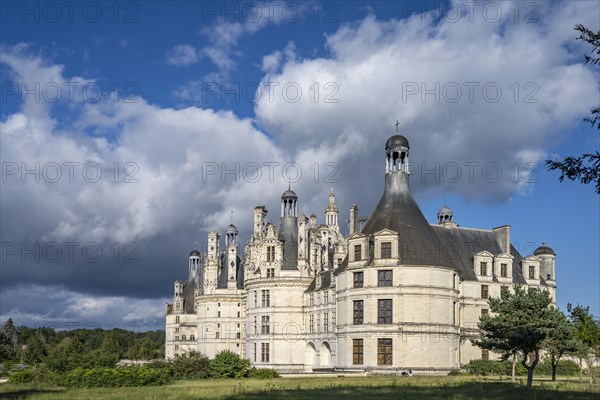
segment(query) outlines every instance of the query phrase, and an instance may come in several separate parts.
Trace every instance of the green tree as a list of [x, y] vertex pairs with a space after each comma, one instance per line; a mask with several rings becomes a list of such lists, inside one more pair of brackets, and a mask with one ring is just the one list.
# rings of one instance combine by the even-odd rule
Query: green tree
[[[557, 160], [546, 160], [545, 163], [549, 171], [558, 170], [562, 173], [558, 180], [562, 182], [565, 177], [574, 181], [578, 180], [584, 184], [595, 182], [595, 192], [600, 195], [600, 153], [596, 150], [595, 153], [585, 153], [578, 157], [570, 156], [561, 161]], [[592, 46], [592, 55], [585, 55], [585, 62], [595, 65], [600, 66], [600, 31], [595, 33], [579, 23], [574, 29], [580, 33], [578, 40], [584, 41]], [[591, 116], [583, 119], [592, 125], [592, 129], [595, 125], [600, 131], [600, 106], [591, 110]]]
[[27, 342], [27, 347], [24, 352], [23, 356], [23, 360], [28, 364], [36, 364], [41, 362], [45, 358], [47, 354], [47, 350], [46, 345], [41, 339], [38, 335], [33, 335]]
[[556, 381], [556, 372], [557, 366], [561, 358], [564, 354], [576, 351], [577, 347], [577, 343], [575, 337], [575, 332], [573, 326], [569, 321], [564, 313], [557, 309], [552, 309], [553, 316], [552, 314], [553, 327], [549, 332], [543, 344], [543, 348], [548, 354], [551, 366], [552, 381]]
[[590, 383], [594, 383], [595, 379], [593, 373], [593, 366], [594, 358], [600, 357], [600, 323], [594, 319], [593, 315], [589, 311], [589, 307], [575, 306], [568, 304], [567, 308], [570, 315], [570, 319], [574, 327], [575, 334], [578, 344], [576, 353], [579, 358], [585, 360], [588, 367]]
[[540, 352], [543, 343], [552, 327], [553, 308], [551, 306], [552, 300], [548, 292], [535, 288], [524, 289], [522, 286], [514, 285], [514, 293], [510, 292], [499, 298], [491, 297], [488, 301], [490, 309], [493, 314], [481, 317], [478, 326], [480, 330], [480, 339], [473, 341], [479, 347], [500, 353], [505, 357], [514, 353], [519, 355], [521, 365], [527, 369], [527, 388], [531, 390], [534, 370], [540, 359]]

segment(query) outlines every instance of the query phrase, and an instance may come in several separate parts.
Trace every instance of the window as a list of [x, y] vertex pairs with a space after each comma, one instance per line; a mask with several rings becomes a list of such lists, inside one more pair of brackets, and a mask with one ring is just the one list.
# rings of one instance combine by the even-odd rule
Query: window
[[175, 349], [176, 351], [179, 350], [179, 345], [175, 345]]
[[218, 311], [217, 316], [219, 319], [221, 317], [221, 313], [222, 312]]
[[323, 291], [324, 303], [325, 304], [329, 304], [329, 293], [330, 292], [326, 291], [324, 293]]
[[273, 268], [267, 268], [267, 278], [271, 278], [275, 277], [275, 269]]
[[392, 258], [391, 251], [391, 242], [382, 242], [381, 245], [381, 258], [383, 259], [387, 259]]
[[275, 260], [275, 246], [267, 246], [267, 262], [274, 262]]
[[379, 299], [378, 302], [378, 324], [392, 324], [392, 299]]
[[501, 277], [508, 277], [508, 267], [506, 263], [502, 263], [501, 266], [500, 271]]
[[316, 322], [317, 332], [321, 331], [320, 330], [320, 315], [321, 314], [317, 313], [317, 317]]
[[270, 332], [270, 327], [269, 323], [270, 321], [270, 317], [268, 316], [262, 316], [261, 319], [261, 334], [269, 334]]
[[175, 329], [175, 333], [179, 333], [179, 327], [176, 327]]
[[257, 307], [257, 292], [255, 289], [254, 294], [254, 307]]
[[486, 299], [488, 298], [489, 294], [489, 289], [488, 285], [481, 285], [481, 298]]
[[220, 332], [217, 331], [216, 334], [215, 338], [218, 339], [220, 339]]
[[392, 359], [393, 355], [392, 350], [392, 339], [386, 338], [379, 338], [378, 341], [378, 365], [392, 365]]
[[270, 307], [270, 291], [268, 290], [261, 290], [261, 306], [264, 307]]
[[362, 245], [359, 244], [354, 246], [354, 261], [360, 261], [362, 258]]
[[364, 348], [363, 343], [363, 339], [353, 339], [353, 364], [357, 365], [358, 364], [363, 364], [363, 350]]
[[481, 316], [488, 316], [489, 314], [489, 310], [487, 309], [481, 309]]
[[484, 360], [489, 360], [489, 350], [485, 349], [482, 349], [481, 355], [481, 359]]
[[508, 293], [508, 286], [501, 286], [501, 297], [502, 299], [506, 298], [506, 297]]
[[240, 311], [237, 311], [237, 318], [240, 318]]
[[382, 270], [378, 271], [378, 286], [392, 286], [392, 271], [390, 270]]
[[195, 335], [190, 335], [190, 341], [194, 341], [195, 339]]
[[257, 343], [254, 343], [253, 346], [253, 359], [256, 363], [257, 357]]
[[310, 314], [309, 317], [309, 331], [311, 334], [314, 333], [314, 314]]
[[314, 295], [312, 292], [309, 296], [309, 306], [313, 306], [314, 304]]
[[323, 323], [324, 332], [329, 332], [329, 314], [324, 312]]
[[254, 316], [254, 334], [257, 334], [258, 326], [257, 320], [257, 316]]
[[357, 300], [353, 301], [353, 324], [356, 325], [363, 324], [363, 300]]
[[177, 334], [175, 337], [175, 341], [179, 341], [179, 337]]
[[269, 352], [269, 343], [261, 343], [261, 361], [264, 362], [269, 362], [270, 355]]
[[487, 276], [487, 262], [481, 262], [480, 265], [480, 274], [484, 276]]
[[336, 313], [334, 312], [332, 312], [332, 326], [335, 330], [336, 324]]
[[529, 266], [529, 279], [536, 279], [535, 274], [535, 266]]
[[239, 332], [236, 333], [236, 338], [239, 339], [241, 338], [241, 333]]
[[364, 272], [355, 272], [353, 275], [353, 287], [356, 288], [362, 288], [364, 283]]
[[179, 324], [180, 322], [180, 316], [176, 316], [175, 321], [176, 324]]

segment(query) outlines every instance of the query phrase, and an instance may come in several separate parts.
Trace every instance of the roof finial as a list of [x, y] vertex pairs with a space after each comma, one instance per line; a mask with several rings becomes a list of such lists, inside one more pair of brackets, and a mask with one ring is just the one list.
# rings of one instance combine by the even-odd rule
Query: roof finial
[[399, 131], [399, 121], [397, 120], [395, 125], [396, 127], [397, 134]]
[[288, 190], [291, 190], [291, 184], [292, 183], [288, 182]]
[[230, 215], [230, 219], [232, 225], [233, 223], [233, 210], [231, 210]]
[[444, 189], [444, 206], [448, 205], [447, 204], [446, 197], [446, 192]]

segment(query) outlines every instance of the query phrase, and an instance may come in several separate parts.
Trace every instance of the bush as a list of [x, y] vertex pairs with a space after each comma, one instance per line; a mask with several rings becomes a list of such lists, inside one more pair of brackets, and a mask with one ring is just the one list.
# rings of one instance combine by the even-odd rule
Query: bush
[[274, 369], [262, 368], [258, 368], [252, 367], [248, 372], [248, 378], [265, 379], [277, 378], [280, 377], [280, 376], [277, 371], [273, 370]]
[[[468, 373], [474, 375], [481, 375], [485, 376], [490, 375], [506, 375], [510, 376], [512, 373], [512, 361], [508, 360], [503, 361], [487, 360], [472, 360], [464, 366]], [[517, 361], [515, 375], [526, 375], [526, 369]]]
[[9, 382], [12, 383], [29, 383], [33, 381], [34, 377], [34, 372], [30, 370], [23, 370], [25, 371], [21, 371], [13, 373], [10, 377]]
[[[206, 356], [200, 354], [193, 353], [176, 358], [170, 365], [172, 369], [172, 375], [177, 378], [186, 378], [205, 379], [211, 376], [210, 366], [211, 362]], [[170, 363], [164, 363], [168, 365]]]
[[65, 375], [55, 378], [52, 382], [60, 386], [75, 387], [124, 387], [139, 386], [162, 385], [168, 383], [169, 379], [169, 374], [167, 370], [161, 369], [154, 369], [144, 366], [132, 366], [123, 368], [99, 368], [87, 369], [78, 368]]
[[459, 369], [452, 369], [448, 374], [448, 376], [457, 376], [462, 375], [462, 374]]
[[239, 378], [244, 377], [247, 375], [249, 367], [249, 360], [243, 359], [237, 354], [227, 350], [225, 350], [218, 353], [212, 361], [211, 359], [209, 366], [210, 376], [218, 378]]
[[[579, 366], [574, 362], [570, 360], [561, 360], [557, 365], [556, 374], [562, 376], [575, 376], [579, 374]], [[551, 375], [552, 371], [551, 363], [550, 359], [545, 359], [536, 366], [535, 372], [544, 375]]]

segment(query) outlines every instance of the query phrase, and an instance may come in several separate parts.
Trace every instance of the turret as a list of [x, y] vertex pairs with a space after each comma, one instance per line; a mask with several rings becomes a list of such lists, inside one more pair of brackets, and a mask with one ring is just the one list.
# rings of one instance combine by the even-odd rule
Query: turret
[[237, 239], [238, 231], [236, 225], [230, 224], [226, 231], [226, 241], [227, 263], [227, 289], [235, 289], [237, 286]]
[[338, 209], [335, 203], [335, 195], [332, 188], [329, 194], [329, 203], [325, 211], [326, 221], [327, 226], [338, 226]]
[[289, 269], [287, 270], [297, 269], [298, 251], [298, 232], [297, 209], [297, 200], [298, 198], [295, 192], [289, 188], [281, 195], [281, 227], [279, 233], [279, 239], [284, 242], [283, 249], [283, 262], [282, 269]]
[[258, 239], [263, 237], [265, 233], [265, 222], [267, 214], [267, 210], [266, 210], [265, 206], [258, 206], [254, 208], [254, 225], [253, 227], [254, 237]]
[[548, 247], [545, 243], [541, 243], [543, 244], [535, 250], [534, 255], [540, 259], [540, 274], [543, 279], [547, 281], [555, 281], [555, 261], [556, 255], [552, 248]]

